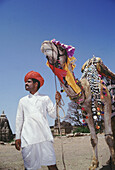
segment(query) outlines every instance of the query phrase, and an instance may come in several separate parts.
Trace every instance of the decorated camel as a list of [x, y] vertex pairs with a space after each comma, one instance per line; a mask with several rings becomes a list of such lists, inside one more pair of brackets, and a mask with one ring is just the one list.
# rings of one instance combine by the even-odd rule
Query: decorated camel
[[83, 116], [90, 130], [91, 136], [91, 142], [93, 149], [93, 159], [89, 169], [93, 170], [97, 168], [99, 164], [98, 157], [98, 148], [97, 150], [98, 139], [96, 134], [95, 127], [98, 126], [98, 120], [103, 117], [104, 121], [105, 131], [105, 137], [106, 143], [107, 143], [110, 150], [110, 154], [112, 159], [113, 164], [115, 165], [115, 152], [113, 147], [114, 139], [113, 141], [113, 136], [111, 128], [111, 99], [110, 94], [106, 86], [102, 80], [102, 76], [107, 76], [108, 79], [115, 79], [115, 75], [105, 66], [100, 58], [94, 57], [86, 62], [83, 66], [82, 69], [83, 74], [80, 80], [76, 79], [73, 71], [75, 67], [75, 59], [73, 56], [75, 49], [74, 47], [63, 44], [58, 41], [54, 40], [50, 40], [52, 41], [45, 41], [42, 43], [41, 50], [43, 52], [47, 59], [47, 64], [58, 78], [60, 83], [61, 87], [66, 92], [70, 99], [78, 104], [82, 111]]

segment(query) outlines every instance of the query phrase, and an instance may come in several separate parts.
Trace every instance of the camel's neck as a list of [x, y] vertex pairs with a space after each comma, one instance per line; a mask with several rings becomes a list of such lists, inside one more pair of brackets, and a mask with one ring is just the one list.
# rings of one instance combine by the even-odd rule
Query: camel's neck
[[73, 74], [68, 68], [67, 64], [66, 63], [63, 69], [67, 72], [66, 73], [65, 80], [67, 81], [68, 85], [72, 87], [74, 91], [78, 94], [81, 92], [81, 89], [79, 85], [79, 81], [77, 80], [75, 80], [75, 78]]
[[[73, 72], [72, 72], [68, 69], [67, 65], [64, 65], [63, 69], [57, 68], [50, 64], [48, 64], [48, 65], [54, 73], [58, 78], [60, 82], [61, 86], [65, 91], [67, 94], [67, 96], [69, 96], [71, 100], [75, 100], [80, 103], [82, 103], [84, 101], [84, 97], [85, 97], [83, 92], [83, 88], [80, 81], [74, 77]], [[79, 100], [80, 98], [80, 102]]]

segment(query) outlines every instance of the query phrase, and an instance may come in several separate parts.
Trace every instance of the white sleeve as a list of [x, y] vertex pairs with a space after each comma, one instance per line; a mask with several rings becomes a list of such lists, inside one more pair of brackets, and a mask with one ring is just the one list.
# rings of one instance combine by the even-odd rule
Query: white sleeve
[[55, 118], [56, 118], [56, 104], [53, 104], [53, 103], [49, 97], [48, 96], [47, 104], [47, 108], [46, 106], [47, 110], [47, 111], [50, 117]]
[[21, 139], [21, 133], [23, 125], [24, 118], [23, 109], [21, 102], [19, 101], [18, 107], [17, 110], [16, 123], [16, 139]]

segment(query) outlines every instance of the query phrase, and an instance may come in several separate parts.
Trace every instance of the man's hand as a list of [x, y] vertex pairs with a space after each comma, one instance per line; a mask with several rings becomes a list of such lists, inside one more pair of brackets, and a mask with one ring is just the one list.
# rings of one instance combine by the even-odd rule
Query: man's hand
[[19, 151], [20, 151], [21, 145], [21, 139], [17, 139], [16, 141], [15, 139], [15, 148]]
[[55, 99], [57, 104], [59, 104], [59, 103], [61, 99], [62, 98], [60, 93], [57, 91], [56, 90]]

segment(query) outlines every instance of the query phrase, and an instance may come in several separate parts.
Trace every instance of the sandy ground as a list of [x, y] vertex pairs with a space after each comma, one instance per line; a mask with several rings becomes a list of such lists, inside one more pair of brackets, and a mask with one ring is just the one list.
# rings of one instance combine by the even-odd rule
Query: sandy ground
[[[93, 154], [92, 149], [90, 142], [90, 136], [83, 136], [81, 137], [70, 137], [72, 138], [62, 137], [61, 139], [58, 137], [57, 136], [54, 140], [54, 146], [56, 154], [57, 165], [59, 170], [63, 170], [62, 155], [61, 141], [63, 143], [64, 157], [65, 162], [66, 166], [66, 170], [88, 170], [90, 164], [92, 159]], [[12, 146], [9, 144], [5, 145], [0, 145], [0, 170], [22, 170], [24, 169], [22, 157], [20, 152], [16, 150], [14, 145]], [[99, 134], [98, 137], [98, 148], [99, 164], [99, 168], [96, 169], [99, 170], [111, 170], [111, 169], [107, 164], [106, 166], [106, 162], [109, 158], [109, 154], [110, 155], [108, 147], [105, 141], [104, 136], [103, 134]], [[43, 167], [39, 170], [47, 170], [47, 167]]]

